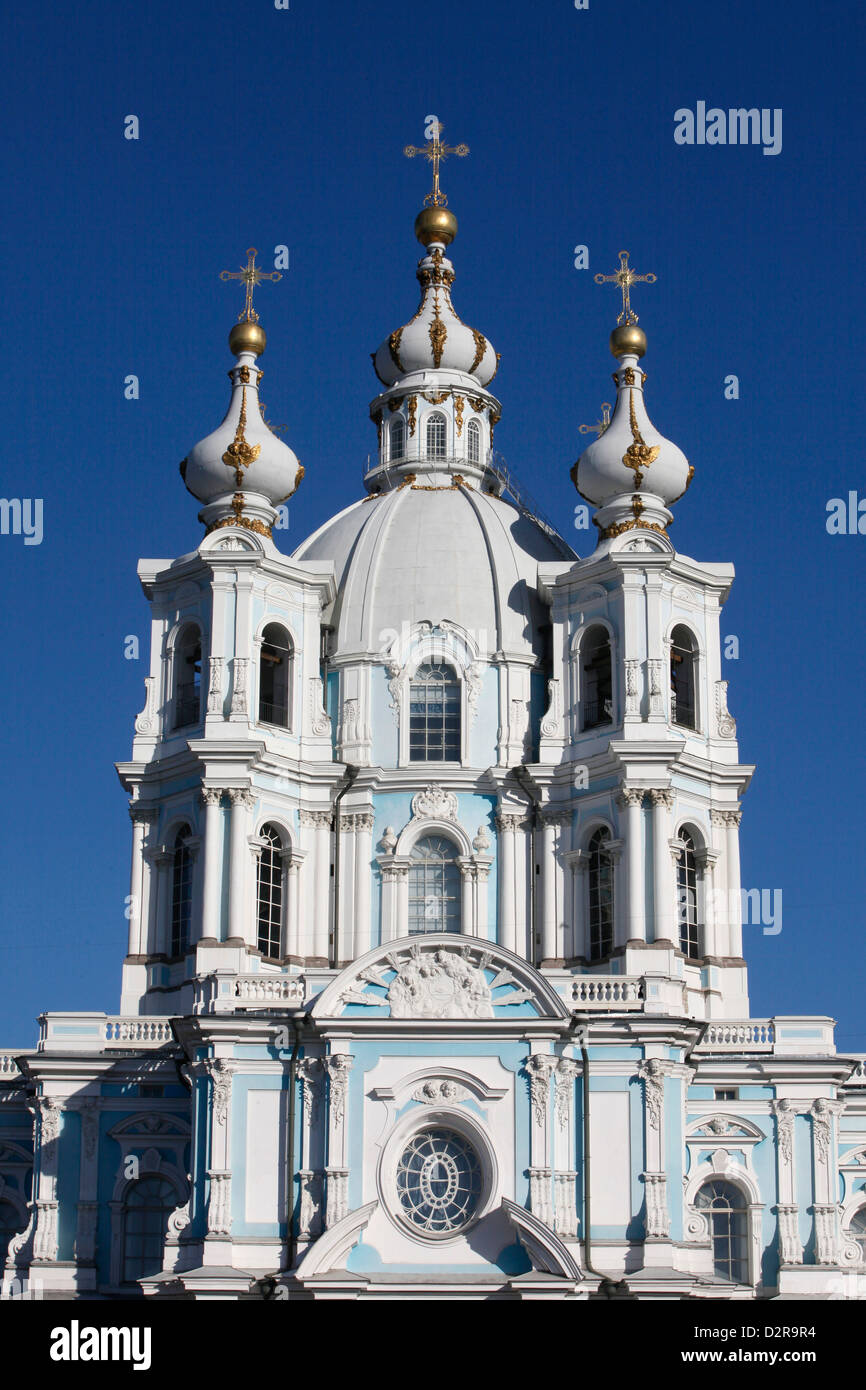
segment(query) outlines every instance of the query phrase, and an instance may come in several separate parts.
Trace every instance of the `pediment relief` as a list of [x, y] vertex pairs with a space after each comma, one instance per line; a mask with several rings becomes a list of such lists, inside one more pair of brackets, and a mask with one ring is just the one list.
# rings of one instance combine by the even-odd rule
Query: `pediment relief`
[[403, 939], [372, 951], [347, 968], [324, 992], [312, 1010], [314, 1017], [339, 1017], [350, 1007], [353, 1015], [363, 1017], [367, 1009], [377, 1011], [367, 1016], [440, 1021], [460, 1019], [486, 1020], [533, 1017], [566, 1019], [569, 1015], [563, 1003], [549, 984], [530, 965], [497, 945], [454, 934], [440, 933]]
[[190, 1130], [189, 1125], [179, 1118], [169, 1114], [143, 1113], [123, 1120], [109, 1131], [110, 1137], [117, 1139], [123, 1138], [130, 1139], [151, 1140], [165, 1138], [185, 1138], [189, 1136]]
[[718, 1143], [742, 1145], [760, 1142], [767, 1137], [755, 1124], [740, 1117], [718, 1114], [699, 1119], [690, 1124], [686, 1138], [686, 1143], [700, 1143], [703, 1147], [710, 1143]]

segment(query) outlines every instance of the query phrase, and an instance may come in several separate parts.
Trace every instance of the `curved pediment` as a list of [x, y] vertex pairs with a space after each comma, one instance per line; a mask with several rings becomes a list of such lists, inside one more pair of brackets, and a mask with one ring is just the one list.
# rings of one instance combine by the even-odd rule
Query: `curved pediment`
[[688, 1144], [697, 1140], [706, 1145], [709, 1141], [716, 1143], [755, 1143], [763, 1141], [767, 1136], [756, 1124], [739, 1116], [732, 1116], [725, 1114], [713, 1114], [693, 1121], [689, 1124], [686, 1137]]
[[325, 989], [311, 1011], [315, 1018], [342, 1017], [408, 1019], [432, 1021], [470, 1020], [569, 1019], [569, 1010], [549, 983], [525, 961], [496, 944], [457, 934], [440, 933], [403, 938], [372, 950], [351, 964]]

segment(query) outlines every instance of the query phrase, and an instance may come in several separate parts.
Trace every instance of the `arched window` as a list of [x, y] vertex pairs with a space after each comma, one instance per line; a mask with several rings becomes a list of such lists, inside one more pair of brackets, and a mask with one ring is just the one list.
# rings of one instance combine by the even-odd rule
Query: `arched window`
[[613, 948], [614, 924], [614, 887], [613, 864], [607, 845], [611, 832], [605, 827], [600, 827], [591, 837], [588, 847], [589, 861], [588, 870], [589, 892], [589, 959], [594, 961], [608, 956]]
[[187, 842], [191, 833], [189, 825], [183, 825], [174, 836], [171, 865], [172, 883], [170, 956], [180, 956], [189, 947], [192, 897], [192, 854]]
[[409, 884], [409, 934], [439, 932], [459, 932], [461, 925], [460, 899], [461, 887], [460, 873], [456, 860], [456, 848], [452, 842], [441, 836], [426, 836], [417, 841], [410, 855]]
[[0, 1262], [4, 1261], [7, 1255], [9, 1243], [14, 1235], [23, 1230], [25, 1224], [15, 1206], [7, 1200], [0, 1200]]
[[473, 420], [468, 423], [467, 430], [467, 444], [468, 458], [469, 462], [477, 464], [480, 460], [481, 438], [481, 433], [479, 423]]
[[741, 1192], [734, 1184], [724, 1181], [712, 1181], [702, 1186], [697, 1195], [695, 1206], [706, 1214], [712, 1239], [715, 1274], [737, 1283], [748, 1283], [747, 1216], [745, 1200]]
[[291, 640], [283, 627], [272, 622], [265, 627], [262, 638], [259, 667], [259, 721], [285, 728], [289, 728], [292, 654]]
[[174, 728], [180, 728], [199, 723], [201, 708], [201, 676], [202, 650], [200, 633], [196, 627], [187, 627], [180, 636], [175, 649], [175, 675]]
[[396, 416], [391, 422], [389, 429], [389, 442], [390, 446], [389, 455], [390, 460], [394, 461], [402, 459], [405, 453], [405, 423], [401, 416]]
[[861, 1207], [851, 1218], [848, 1225], [848, 1234], [851, 1240], [859, 1246], [861, 1253], [861, 1261], [866, 1264], [866, 1207]]
[[460, 684], [453, 669], [443, 661], [433, 660], [419, 666], [412, 679], [410, 688], [409, 751], [410, 761], [461, 761], [461, 705]]
[[273, 824], [265, 824], [260, 833], [260, 837], [265, 843], [259, 854], [257, 878], [257, 946], [264, 956], [278, 959], [281, 954], [281, 934], [283, 899], [283, 887], [282, 840], [279, 832]]
[[702, 925], [699, 918], [697, 863], [694, 840], [688, 832], [684, 830], [678, 835], [681, 846], [677, 860], [677, 895], [680, 947], [684, 955], [693, 959], [699, 959], [702, 953], [701, 948]]
[[584, 635], [581, 645], [582, 685], [583, 694], [581, 726], [583, 731], [612, 723], [612, 671], [609, 633], [603, 626], [597, 625], [589, 629]]
[[155, 1175], [144, 1177], [132, 1183], [126, 1192], [123, 1211], [122, 1242], [122, 1282], [131, 1283], [141, 1278], [159, 1273], [162, 1269], [164, 1246], [168, 1219], [178, 1204], [178, 1195], [172, 1183]]
[[671, 722], [690, 729], [696, 729], [695, 673], [697, 646], [693, 634], [684, 625], [678, 625], [672, 632], [670, 657], [671, 669]]
[[445, 458], [447, 447], [447, 423], [443, 414], [437, 412], [428, 416], [426, 428], [427, 453], [430, 458]]

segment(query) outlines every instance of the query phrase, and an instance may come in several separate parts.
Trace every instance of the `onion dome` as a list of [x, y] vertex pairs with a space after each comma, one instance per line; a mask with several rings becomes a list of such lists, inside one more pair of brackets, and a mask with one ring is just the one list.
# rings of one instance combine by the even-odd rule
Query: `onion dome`
[[[624, 312], [611, 335], [610, 347], [619, 364], [614, 374], [618, 397], [609, 423], [573, 466], [571, 476], [578, 493], [597, 508], [595, 520], [601, 542], [632, 529], [647, 529], [664, 532], [674, 517], [668, 508], [686, 492], [695, 471], [681, 450], [657, 430], [648, 416], [644, 395], [645, 374], [638, 364], [646, 349], [646, 337], [628, 303], [627, 288], [636, 279], [656, 279], [636, 276], [627, 269], [627, 253], [620, 254], [630, 278], [624, 285]], [[623, 285], [621, 277], [595, 277], [614, 281]]]
[[453, 264], [445, 255], [446, 248], [457, 234], [457, 219], [447, 207], [433, 206], [422, 209], [415, 221], [416, 236], [428, 253], [418, 263], [416, 274], [421, 286], [421, 300], [414, 317], [406, 324], [392, 332], [373, 355], [374, 370], [386, 388], [415, 372], [431, 370], [469, 374], [483, 387], [491, 381], [497, 370], [497, 355], [488, 339], [479, 331], [465, 325], [457, 315], [451, 300], [451, 289], [455, 276]]
[[194, 446], [179, 468], [188, 491], [204, 505], [198, 516], [209, 531], [234, 524], [269, 536], [277, 515], [276, 507], [293, 495], [305, 472], [293, 451], [272, 432], [262, 416], [258, 388], [263, 374], [255, 359], [265, 350], [266, 336], [252, 308], [232, 329], [228, 341], [237, 361], [228, 374], [233, 384], [228, 409], [222, 425]]

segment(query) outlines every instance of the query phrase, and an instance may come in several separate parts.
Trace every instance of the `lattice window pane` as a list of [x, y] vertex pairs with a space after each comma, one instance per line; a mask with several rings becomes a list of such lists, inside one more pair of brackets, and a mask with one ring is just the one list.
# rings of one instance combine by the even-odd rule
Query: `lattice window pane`
[[594, 833], [589, 843], [589, 958], [594, 961], [609, 955], [613, 947], [614, 911], [614, 887], [613, 864], [605, 845], [610, 838], [609, 830], [602, 827]]
[[443, 837], [427, 836], [417, 842], [412, 851], [409, 873], [409, 934], [419, 934], [437, 932], [459, 932], [461, 928], [461, 881], [459, 869], [455, 861], [456, 847]]
[[183, 954], [190, 944], [190, 933], [192, 898], [192, 854], [186, 842], [191, 833], [189, 826], [184, 826], [175, 836], [172, 865], [172, 901], [170, 955], [175, 956]]
[[262, 829], [261, 838], [267, 842], [260, 852], [257, 875], [257, 947], [266, 957], [279, 958], [281, 951], [281, 934], [283, 899], [282, 841], [279, 833], [273, 825], [267, 824]]
[[460, 684], [451, 667], [439, 661], [432, 661], [419, 667], [411, 683], [409, 711], [409, 761], [461, 761], [461, 701]]
[[448, 1235], [465, 1227], [476, 1212], [482, 1189], [483, 1175], [477, 1154], [463, 1135], [448, 1129], [430, 1129], [414, 1134], [399, 1160], [396, 1177], [398, 1198], [402, 1214], [419, 1232], [432, 1237]]
[[714, 1267], [716, 1274], [733, 1282], [744, 1283], [748, 1281], [748, 1269], [747, 1216], [744, 1198], [738, 1188], [727, 1182], [719, 1181], [705, 1184], [700, 1190], [696, 1199], [696, 1207], [706, 1213], [713, 1245]]

